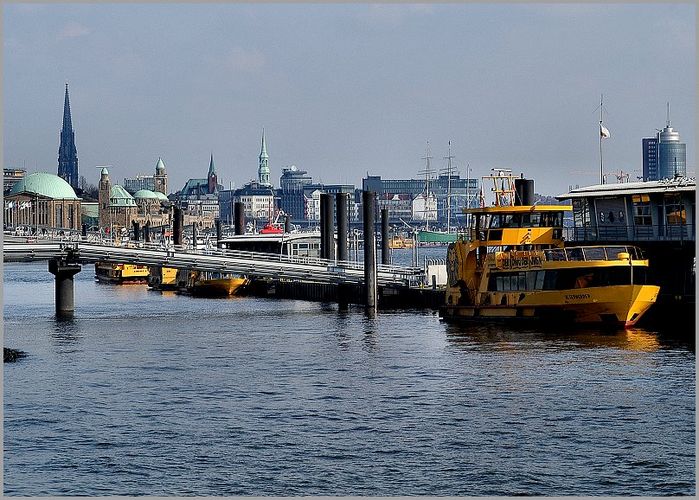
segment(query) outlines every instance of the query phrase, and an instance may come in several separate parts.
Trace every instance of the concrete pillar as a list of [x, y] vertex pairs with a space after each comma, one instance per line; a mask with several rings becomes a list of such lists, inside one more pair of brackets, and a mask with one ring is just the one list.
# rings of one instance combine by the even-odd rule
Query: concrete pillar
[[68, 263], [54, 259], [48, 261], [48, 271], [55, 276], [55, 303], [57, 316], [72, 316], [74, 309], [74, 275], [81, 270], [81, 266], [77, 264]]
[[133, 239], [135, 241], [139, 241], [140, 239], [140, 223], [134, 220], [132, 223], [134, 236]]
[[235, 228], [234, 235], [241, 235], [245, 234], [245, 221], [244, 204], [241, 202], [235, 202], [234, 207], [234, 220]]
[[367, 315], [371, 317], [375, 316], [377, 309], [377, 292], [376, 265], [375, 222], [375, 204], [376, 202], [375, 193], [370, 191], [362, 191], [363, 218], [364, 242], [364, 274], [365, 296], [365, 306]]
[[320, 228], [320, 255], [319, 255], [321, 259], [326, 259], [327, 252], [326, 243], [326, 238], [325, 234], [326, 228], [325, 221], [324, 219], [326, 210], [325, 207], [327, 200], [325, 194], [321, 192], [320, 197], [320, 208], [319, 212], [320, 222], [319, 224]]
[[381, 213], [381, 229], [382, 241], [381, 245], [382, 253], [382, 264], [386, 265], [390, 264], [389, 232], [389, 215], [388, 208], [382, 208]]
[[335, 198], [336, 204], [337, 234], [337, 259], [340, 261], [348, 261], [348, 213], [347, 209], [348, 203], [348, 195], [345, 193], [337, 193]]

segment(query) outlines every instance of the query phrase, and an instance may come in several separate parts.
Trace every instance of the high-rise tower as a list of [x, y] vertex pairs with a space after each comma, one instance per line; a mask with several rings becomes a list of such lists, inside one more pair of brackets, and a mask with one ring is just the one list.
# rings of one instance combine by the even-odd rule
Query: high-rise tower
[[270, 185], [270, 171], [268, 163], [268, 155], [266, 149], [266, 145], [265, 141], [264, 130], [263, 129], [262, 137], [261, 152], [259, 156], [258, 182], [263, 185]]
[[643, 146], [643, 170], [644, 180], [657, 180], [667, 178], [683, 177], [686, 176], [686, 144], [680, 142], [680, 137], [678, 132], [671, 127], [669, 107], [669, 102], [667, 105], [667, 114], [666, 127], [658, 132], [656, 138], [644, 138], [642, 142]]
[[63, 123], [62, 129], [60, 135], [60, 140], [58, 156], [58, 175], [68, 182], [75, 190], [79, 188], [77, 149], [76, 151], [74, 132], [72, 125], [68, 88], [68, 84], [66, 83], [64, 106]]

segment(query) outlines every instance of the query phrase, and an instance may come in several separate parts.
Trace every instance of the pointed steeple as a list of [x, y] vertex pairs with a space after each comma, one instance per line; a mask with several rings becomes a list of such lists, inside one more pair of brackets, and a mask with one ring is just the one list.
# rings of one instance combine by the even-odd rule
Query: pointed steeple
[[60, 139], [58, 157], [58, 175], [68, 182], [74, 189], [79, 189], [78, 165], [77, 150], [75, 144], [74, 132], [72, 127], [72, 123], [68, 89], [68, 84], [66, 83], [64, 102], [64, 108], [62, 129], [60, 133]]
[[63, 131], [72, 132], [72, 121], [71, 117], [69, 95], [68, 89], [68, 85], [66, 82], [64, 102], [63, 127]]
[[213, 153], [211, 153], [210, 159], [210, 163], [208, 172], [208, 176], [216, 175], [215, 165], [214, 164]]
[[262, 136], [261, 151], [259, 157], [258, 182], [263, 185], [270, 185], [270, 171], [268, 163], [268, 155], [266, 149], [265, 137], [263, 128]]
[[211, 153], [210, 162], [208, 173], [208, 184], [207, 182], [208, 193], [211, 194], [215, 193], [218, 185], [216, 172], [213, 157], [213, 153]]

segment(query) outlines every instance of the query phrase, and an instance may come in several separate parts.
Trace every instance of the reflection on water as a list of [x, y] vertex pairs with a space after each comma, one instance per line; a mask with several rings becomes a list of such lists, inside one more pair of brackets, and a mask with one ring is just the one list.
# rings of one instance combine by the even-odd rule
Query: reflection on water
[[449, 323], [446, 328], [447, 339], [455, 345], [462, 344], [470, 348], [478, 346], [488, 349], [497, 343], [504, 349], [540, 348], [539, 343], [561, 349], [576, 349], [580, 348], [591, 349], [610, 348], [652, 352], [666, 346], [676, 347], [684, 345], [689, 349], [693, 350], [692, 344], [688, 341], [683, 342], [676, 337], [663, 337], [657, 332], [647, 331], [643, 329], [616, 330], [574, 329], [559, 332], [520, 328], [505, 327], [498, 324], [477, 324], [466, 326]]

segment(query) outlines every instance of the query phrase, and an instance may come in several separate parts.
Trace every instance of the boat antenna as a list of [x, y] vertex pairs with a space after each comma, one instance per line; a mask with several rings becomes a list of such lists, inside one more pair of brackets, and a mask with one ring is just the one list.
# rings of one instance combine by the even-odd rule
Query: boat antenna
[[600, 184], [605, 184], [605, 178], [603, 172], [603, 165], [602, 142], [602, 138], [610, 138], [610, 133], [608, 129], [604, 127], [603, 122], [603, 110], [606, 111], [603, 105], [603, 94], [601, 94], [600, 105], [595, 110], [599, 109], [600, 113], [599, 124], [599, 142], [600, 164]]

